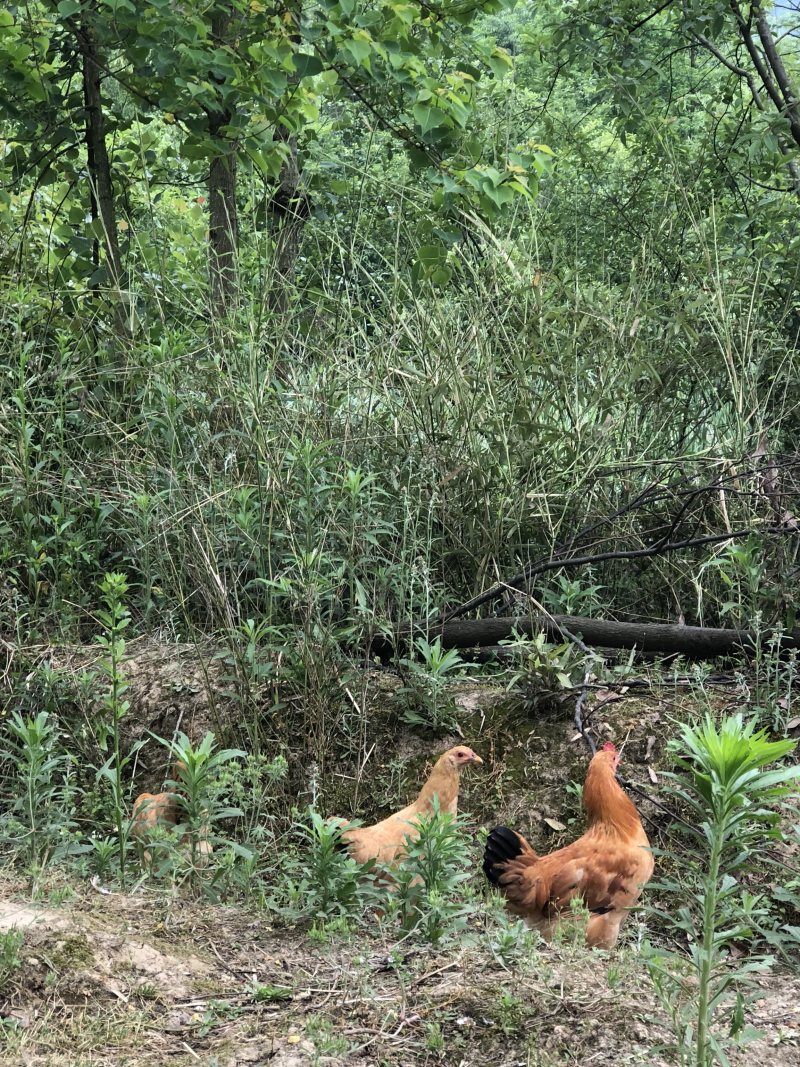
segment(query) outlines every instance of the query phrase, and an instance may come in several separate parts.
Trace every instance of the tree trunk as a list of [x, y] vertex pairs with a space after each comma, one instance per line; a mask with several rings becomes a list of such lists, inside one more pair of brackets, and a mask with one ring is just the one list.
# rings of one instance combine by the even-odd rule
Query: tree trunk
[[[227, 137], [226, 129], [233, 117], [231, 109], [224, 108], [209, 114], [209, 133], [218, 146], [211, 162], [208, 181], [210, 225], [209, 232], [209, 267], [212, 317], [215, 321], [226, 317], [234, 305], [237, 288], [236, 256], [238, 240], [238, 221], [236, 199], [237, 148]], [[231, 10], [227, 8], [217, 11], [212, 20], [212, 34], [216, 42], [221, 45], [227, 41], [231, 22]]]
[[[510, 639], [514, 630], [526, 637], [543, 630], [551, 641], [566, 641], [565, 631], [582, 638], [587, 645], [605, 648], [628, 648], [646, 652], [677, 653], [697, 659], [740, 654], [756, 647], [757, 637], [752, 631], [665, 624], [615, 622], [606, 620], [558, 615], [457, 621], [440, 626], [430, 625], [427, 630], [428, 641], [441, 636], [443, 648], [467, 648], [495, 645], [501, 640]], [[396, 645], [384, 636], [373, 639], [372, 652], [386, 659], [408, 644], [408, 633], [399, 636]], [[781, 649], [800, 648], [800, 632], [781, 635]], [[766, 645], [772, 635], [769, 631], [760, 634], [761, 645]], [[426, 632], [420, 627], [418, 634]]]
[[742, 39], [766, 91], [778, 112], [787, 120], [791, 134], [796, 146], [800, 148], [800, 115], [797, 98], [763, 10], [759, 4], [751, 4], [751, 17], [755, 18], [757, 29], [763, 52], [757, 47], [751, 28], [751, 19], [745, 19], [736, 0], [732, 0], [731, 6]]
[[[769, 71], [753, 39], [749, 21], [745, 20], [739, 8], [737, 0], [730, 0], [730, 6], [734, 16], [739, 34], [745, 46], [764, 89], [779, 112], [783, 109], [777, 87], [770, 76]], [[693, 37], [724, 66], [746, 82], [758, 111], [767, 112], [767, 106], [751, 72], [723, 54], [717, 46], [703, 34], [693, 31]], [[795, 194], [800, 195], [800, 170], [794, 158], [796, 147], [792, 146], [786, 137], [779, 134], [777, 138], [780, 151], [785, 158], [785, 163]], [[797, 139], [800, 132], [796, 119], [790, 121], [790, 130], [796, 143], [800, 144]], [[770, 32], [766, 26], [765, 34]]]
[[[295, 269], [303, 227], [309, 212], [308, 198], [301, 189], [301, 176], [299, 168], [296, 137], [288, 127], [278, 122], [273, 133], [273, 141], [282, 142], [288, 146], [288, 154], [281, 167], [279, 187], [269, 203], [274, 243], [273, 270], [268, 304], [272, 310], [283, 311], [287, 306], [295, 275]], [[294, 29], [289, 37], [295, 46], [300, 46], [302, 39], [299, 30], [302, 18], [302, 0], [289, 0], [287, 11], [294, 23]]]
[[283, 311], [287, 306], [290, 290], [294, 281], [296, 263], [304, 224], [309, 212], [308, 198], [301, 189], [301, 178], [298, 162], [296, 137], [284, 126], [278, 124], [273, 135], [274, 141], [281, 141], [288, 145], [289, 153], [281, 168], [280, 184], [269, 205], [274, 241], [273, 275], [271, 283], [269, 303], [273, 310]]
[[[101, 92], [101, 63], [94, 33], [89, 20], [85, 18], [75, 27], [76, 38], [81, 57], [85, 114], [85, 136], [89, 182], [90, 210], [93, 224], [99, 220], [101, 225], [110, 286], [115, 300], [117, 325], [127, 332], [127, 322], [121, 298], [121, 285], [122, 273], [110, 162], [106, 146], [105, 123]], [[100, 238], [96, 234], [94, 244], [94, 260], [97, 267], [100, 263]]]
[[[210, 232], [209, 237], [211, 301], [212, 311], [215, 317], [225, 318], [234, 304], [237, 286], [236, 254], [238, 235], [236, 200], [236, 157], [234, 151], [217, 157], [212, 160], [209, 175]], [[210, 124], [210, 132], [215, 135], [221, 126], [229, 121], [230, 115], [220, 117], [216, 115]]]

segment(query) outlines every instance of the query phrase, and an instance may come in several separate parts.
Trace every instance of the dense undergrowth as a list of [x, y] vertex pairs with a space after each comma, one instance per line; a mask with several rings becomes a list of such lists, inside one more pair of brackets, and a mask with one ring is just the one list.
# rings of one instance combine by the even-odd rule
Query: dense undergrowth
[[[738, 266], [740, 279], [698, 271], [663, 303], [650, 304], [634, 278], [621, 286], [575, 272], [567, 285], [553, 274], [533, 289], [534, 262], [527, 261], [519, 283], [484, 264], [470, 268], [460, 293], [400, 292], [382, 308], [346, 294], [260, 322], [246, 305], [241, 322], [209, 345], [202, 320], [143, 332], [124, 352], [104, 350], [90, 333], [48, 335], [47, 323], [7, 322], [3, 340], [3, 626], [22, 643], [43, 633], [89, 636], [95, 585], [109, 569], [126, 571], [136, 621], [174, 634], [242, 629], [250, 618], [294, 642], [323, 631], [336, 642], [362, 647], [368, 634], [438, 612], [576, 539], [593, 552], [638, 548], [671, 532], [669, 541], [777, 524], [755, 472], [777, 453], [784, 505], [791, 514], [795, 496], [796, 358], [755, 274]], [[652, 618], [682, 616], [689, 622], [743, 621], [760, 609], [771, 622], [794, 619], [793, 593], [776, 577], [794, 564], [794, 545], [760, 538], [752, 543], [688, 550], [679, 558], [603, 563], [567, 576], [600, 589], [606, 613], [637, 614], [644, 594]], [[550, 578], [532, 593], [561, 608], [558, 585]]]

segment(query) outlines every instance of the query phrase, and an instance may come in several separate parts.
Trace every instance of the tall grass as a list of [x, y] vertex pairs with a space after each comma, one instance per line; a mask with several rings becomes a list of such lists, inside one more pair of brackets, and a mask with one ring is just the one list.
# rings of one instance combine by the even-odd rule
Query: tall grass
[[[301, 269], [296, 300], [282, 312], [269, 312], [256, 278], [223, 341], [208, 338], [199, 291], [170, 289], [166, 306], [146, 275], [130, 282], [142, 301], [138, 329], [122, 364], [106, 360], [93, 332], [25, 320], [34, 293], [19, 292], [19, 322], [0, 336], [0, 408], [7, 430], [0, 445], [1, 544], [6, 573], [4, 618], [21, 644], [41, 635], [91, 636], [96, 584], [111, 569], [126, 574], [133, 625], [176, 640], [211, 631], [223, 638], [249, 748], [257, 750], [264, 700], [276, 714], [299, 692], [314, 748], [320, 754], [350, 714], [322, 715], [348, 680], [351, 660], [365, 657], [370, 633], [391, 629], [469, 596], [621, 508], [658, 480], [665, 494], [645, 510], [624, 514], [588, 541], [603, 548], [633, 547], [660, 537], [680, 504], [675, 493], [747, 464], [762, 436], [777, 451], [792, 441], [797, 394], [796, 358], [757, 263], [734, 261], [697, 226], [698, 267], [669, 292], [655, 258], [644, 246], [627, 282], [600, 269], [589, 275], [568, 259], [540, 267], [535, 237], [546, 223], [535, 212], [513, 235], [486, 237], [480, 257], [464, 246], [451, 252], [455, 281], [447, 292], [412, 284], [402, 262], [403, 219], [395, 241], [354, 246], [351, 228], [310, 224], [305, 240], [317, 257]], [[729, 595], [707, 549], [634, 567], [610, 563], [569, 577], [605, 588], [603, 611], [685, 616], [688, 621], [716, 622]], [[692, 532], [764, 520], [764, 503], [747, 479], [693, 509]], [[767, 579], [782, 573], [789, 556], [766, 547]]]

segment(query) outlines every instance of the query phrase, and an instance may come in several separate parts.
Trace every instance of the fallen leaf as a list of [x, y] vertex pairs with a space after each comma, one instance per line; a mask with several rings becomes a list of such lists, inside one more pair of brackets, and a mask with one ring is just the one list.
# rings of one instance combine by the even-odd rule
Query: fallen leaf
[[287, 1037], [287, 1043], [291, 1044], [295, 1044], [300, 1043], [301, 1039], [300, 1035], [296, 1034], [292, 1034]]
[[794, 717], [786, 723], [786, 730], [792, 730], [797, 729], [800, 725], [800, 717]]
[[545, 824], [555, 832], [562, 832], [566, 830], [566, 826], [558, 820], [546, 817], [543, 820]]
[[656, 773], [651, 766], [648, 765], [647, 769], [650, 780], [653, 784], [658, 784], [658, 778]]
[[609, 689], [598, 689], [595, 694], [595, 703], [609, 703], [618, 701], [624, 699], [618, 691]]

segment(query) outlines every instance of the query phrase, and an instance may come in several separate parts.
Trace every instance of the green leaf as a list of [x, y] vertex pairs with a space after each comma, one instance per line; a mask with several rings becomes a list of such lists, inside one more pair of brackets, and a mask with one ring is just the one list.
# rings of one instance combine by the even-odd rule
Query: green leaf
[[488, 57], [486, 61], [496, 78], [501, 79], [512, 69], [512, 60], [508, 53], [505, 49], [498, 48]]
[[432, 130], [445, 125], [447, 121], [447, 115], [439, 108], [427, 103], [421, 103], [419, 102], [413, 105], [412, 111], [415, 121], [420, 128], [423, 135], [427, 134]]
[[324, 65], [317, 55], [305, 53], [296, 53], [293, 58], [293, 65], [295, 70], [300, 78], [315, 76], [324, 70]]
[[[417, 252], [417, 261], [427, 267], [431, 267], [446, 261], [447, 251], [442, 245], [426, 245], [420, 247]], [[421, 648], [425, 644], [420, 638], [419, 643]]]
[[370, 41], [359, 37], [343, 42], [343, 48], [347, 50], [353, 58], [357, 65], [369, 69], [373, 47]]

